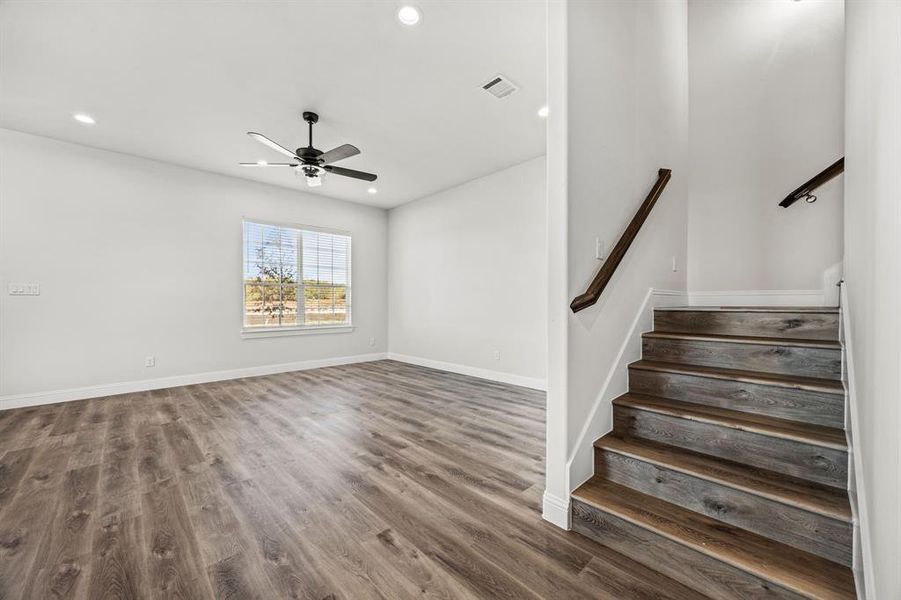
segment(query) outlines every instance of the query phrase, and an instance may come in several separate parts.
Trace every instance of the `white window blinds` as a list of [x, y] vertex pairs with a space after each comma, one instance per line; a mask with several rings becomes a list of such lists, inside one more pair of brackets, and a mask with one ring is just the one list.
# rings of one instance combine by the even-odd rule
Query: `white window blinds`
[[349, 235], [319, 230], [244, 221], [243, 279], [244, 329], [301, 328], [331, 327], [351, 324], [351, 239]]

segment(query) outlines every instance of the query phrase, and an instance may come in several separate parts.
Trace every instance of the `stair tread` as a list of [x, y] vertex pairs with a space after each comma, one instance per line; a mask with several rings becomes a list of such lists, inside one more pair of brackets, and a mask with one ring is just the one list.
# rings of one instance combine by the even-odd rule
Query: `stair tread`
[[839, 313], [839, 307], [808, 307], [786, 306], [674, 306], [672, 307], [658, 307], [654, 310], [661, 311], [711, 312], [751, 312], [774, 313], [834, 314]]
[[641, 394], [627, 393], [614, 399], [613, 404], [617, 406], [624, 406], [696, 421], [715, 424], [721, 426], [838, 450], [847, 451], [847, 446], [844, 431], [840, 429], [737, 411], [654, 396], [648, 396]]
[[642, 334], [643, 338], [664, 339], [682, 339], [686, 340], [766, 345], [772, 345], [841, 350], [841, 342], [834, 340], [819, 340], [738, 335], [729, 335], [685, 332], [670, 332], [652, 331]]
[[852, 518], [848, 496], [845, 491], [758, 468], [639, 438], [622, 438], [609, 433], [595, 442], [595, 447], [624, 455], [665, 468], [734, 488], [784, 504], [796, 507], [844, 522], [850, 523]]
[[630, 368], [654, 371], [692, 375], [703, 377], [738, 381], [749, 383], [768, 385], [840, 395], [844, 395], [844, 387], [841, 381], [836, 380], [762, 372], [696, 365], [684, 363], [676, 363], [648, 360], [643, 359], [630, 364]]
[[677, 506], [656, 498], [594, 476], [573, 492], [573, 498], [661, 536], [806, 597], [825, 599], [855, 598], [854, 580], [850, 569], [825, 559]]

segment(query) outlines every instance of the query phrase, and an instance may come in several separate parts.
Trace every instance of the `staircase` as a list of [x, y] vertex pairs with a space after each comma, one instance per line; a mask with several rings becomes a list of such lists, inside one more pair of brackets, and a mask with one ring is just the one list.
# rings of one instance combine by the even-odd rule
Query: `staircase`
[[854, 598], [851, 514], [847, 491], [848, 457], [844, 431], [844, 392], [841, 380], [841, 347], [838, 341], [838, 310], [830, 308], [675, 308], [655, 310], [654, 331], [643, 335], [642, 359], [629, 367], [629, 392], [613, 400], [614, 431], [595, 442], [595, 475], [572, 494], [572, 529], [641, 562], [712, 598]]

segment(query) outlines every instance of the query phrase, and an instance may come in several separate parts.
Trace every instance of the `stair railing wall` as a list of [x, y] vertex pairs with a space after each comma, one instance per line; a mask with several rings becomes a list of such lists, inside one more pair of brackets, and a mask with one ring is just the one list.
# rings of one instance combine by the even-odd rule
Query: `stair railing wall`
[[600, 269], [585, 292], [576, 297], [569, 306], [573, 312], [578, 312], [595, 304], [600, 297], [650, 213], [671, 177], [672, 169], [660, 168], [658, 172], [658, 177], [652, 188]]

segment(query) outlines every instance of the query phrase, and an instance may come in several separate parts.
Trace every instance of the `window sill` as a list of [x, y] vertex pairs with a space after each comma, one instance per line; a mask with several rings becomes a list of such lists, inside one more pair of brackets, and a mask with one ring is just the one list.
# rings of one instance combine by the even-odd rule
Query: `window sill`
[[244, 339], [251, 339], [305, 335], [348, 333], [352, 332], [356, 327], [352, 325], [342, 325], [338, 326], [306, 327], [278, 328], [242, 329], [241, 336]]

